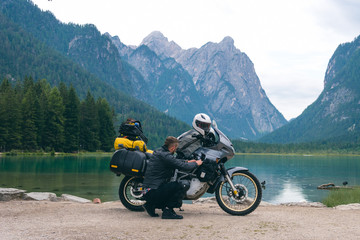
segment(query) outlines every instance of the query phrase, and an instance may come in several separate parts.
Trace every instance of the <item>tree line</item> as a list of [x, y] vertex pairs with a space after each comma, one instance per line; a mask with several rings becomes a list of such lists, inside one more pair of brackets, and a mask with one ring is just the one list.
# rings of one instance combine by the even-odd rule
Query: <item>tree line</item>
[[68, 87], [62, 82], [57, 86], [51, 87], [49, 83], [45, 80], [40, 80], [35, 83], [31, 77], [25, 77], [24, 81], [13, 84], [6, 78], [0, 83], [0, 151], [22, 150], [29, 151], [51, 151], [74, 152], [83, 150], [88, 151], [94, 151], [98, 150], [109, 151], [112, 149], [115, 135], [114, 126], [114, 113], [109, 104], [105, 99], [100, 97], [96, 100], [88, 90], [86, 97], [81, 102], [72, 84]]
[[265, 153], [288, 154], [360, 154], [360, 142], [358, 138], [353, 142], [337, 140], [319, 141], [315, 142], [293, 143], [284, 144], [270, 143], [252, 142], [237, 140], [232, 141], [235, 149], [237, 153]]

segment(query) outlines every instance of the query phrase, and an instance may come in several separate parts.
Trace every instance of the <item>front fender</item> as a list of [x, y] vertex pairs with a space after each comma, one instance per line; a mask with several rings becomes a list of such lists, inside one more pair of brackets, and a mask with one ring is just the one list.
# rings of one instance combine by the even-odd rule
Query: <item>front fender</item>
[[[207, 192], [212, 194], [213, 193], [214, 193], [219, 184], [225, 180], [225, 176], [221, 175], [217, 180], [207, 191]], [[243, 167], [234, 167], [230, 168], [226, 170], [230, 177], [231, 177], [234, 172], [241, 171], [248, 171], [248, 169]]]
[[248, 169], [243, 167], [234, 167], [227, 169], [227, 173], [229, 174], [230, 178], [234, 172], [241, 171], [248, 171]]

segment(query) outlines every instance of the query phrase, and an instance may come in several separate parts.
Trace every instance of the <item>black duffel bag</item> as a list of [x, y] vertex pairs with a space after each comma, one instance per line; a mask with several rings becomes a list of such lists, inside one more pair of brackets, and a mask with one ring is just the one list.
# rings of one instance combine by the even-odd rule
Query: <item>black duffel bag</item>
[[143, 176], [145, 172], [147, 155], [143, 152], [136, 150], [131, 150], [123, 148], [118, 150], [114, 153], [110, 162], [110, 170], [116, 174], [119, 175], [119, 174], [123, 174], [127, 176]]
[[206, 160], [202, 162], [204, 163], [198, 167], [195, 173], [196, 173], [198, 179], [202, 182], [206, 182], [214, 180], [218, 175], [216, 170], [217, 168], [217, 166], [215, 162], [207, 161]]

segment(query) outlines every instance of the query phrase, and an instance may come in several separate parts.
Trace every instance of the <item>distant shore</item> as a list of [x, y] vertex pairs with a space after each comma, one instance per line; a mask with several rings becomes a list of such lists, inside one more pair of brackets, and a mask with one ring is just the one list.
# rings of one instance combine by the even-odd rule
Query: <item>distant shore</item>
[[267, 156], [265, 155], [272, 156], [303, 156], [307, 157], [320, 156], [360, 156], [360, 153], [353, 154], [347, 153], [235, 153], [235, 155], [256, 155]]
[[[4, 152], [0, 152], [0, 156], [13, 156], [22, 155], [26, 156], [28, 155], [49, 156], [89, 156], [93, 155], [97, 156], [101, 155], [106, 156], [113, 156], [111, 155], [115, 152], [83, 152], [84, 151], [71, 153], [59, 152], [44, 152], [38, 151], [32, 152], [22, 151], [18, 151]], [[266, 156], [303, 156], [307, 157], [326, 156], [360, 156], [360, 153], [355, 154], [345, 153], [326, 153], [328, 154], [322, 153], [235, 153], [235, 155], [250, 155], [257, 156], [255, 155]]]
[[10, 152], [0, 152], [0, 155], [7, 156], [30, 156], [34, 155], [43, 156], [87, 156], [95, 155], [96, 156], [102, 155], [103, 156], [110, 156], [115, 152], [81, 152], [66, 153], [64, 152], [45, 152], [37, 151], [33, 152], [21, 151], [12, 151]]

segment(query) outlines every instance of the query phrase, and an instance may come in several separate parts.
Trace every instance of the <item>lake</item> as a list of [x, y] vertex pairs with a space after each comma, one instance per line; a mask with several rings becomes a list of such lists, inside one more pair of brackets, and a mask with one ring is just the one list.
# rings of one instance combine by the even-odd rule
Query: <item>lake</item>
[[[53, 192], [59, 196], [64, 193], [80, 196], [91, 200], [98, 197], [103, 201], [118, 200], [118, 189], [121, 178], [110, 172], [109, 167], [110, 156], [59, 156], [55, 157], [45, 156], [0, 156], [0, 187], [24, 189], [28, 192]], [[320, 201], [329, 194], [327, 190], [318, 190], [317, 186], [331, 182], [341, 186], [343, 182], [347, 181], [349, 186], [354, 185], [360, 185], [360, 157], [342, 156], [284, 156], [262, 155], [237, 155], [227, 163], [227, 167], [238, 166], [246, 167], [257, 176], [260, 182], [266, 181], [262, 200], [273, 203], [299, 202], [306, 201]]]

